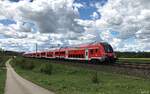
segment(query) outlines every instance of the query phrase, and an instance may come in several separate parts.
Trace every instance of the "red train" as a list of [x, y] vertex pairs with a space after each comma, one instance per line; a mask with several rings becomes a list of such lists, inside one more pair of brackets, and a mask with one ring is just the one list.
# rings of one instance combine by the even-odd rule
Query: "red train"
[[105, 62], [114, 63], [116, 60], [117, 59], [112, 47], [111, 46], [110, 44], [101, 42], [102, 43], [94, 43], [90, 44], [80, 45], [76, 47], [61, 48], [53, 50], [47, 51], [35, 52], [29, 53], [25, 53], [24, 56], [27, 57], [44, 58], [62, 59], [71, 60], [89, 61], [94, 62]]

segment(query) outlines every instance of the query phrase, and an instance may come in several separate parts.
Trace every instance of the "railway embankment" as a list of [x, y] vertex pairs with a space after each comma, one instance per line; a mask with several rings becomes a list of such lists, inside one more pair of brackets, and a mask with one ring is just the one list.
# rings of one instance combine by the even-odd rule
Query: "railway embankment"
[[[150, 86], [149, 88], [150, 83], [150, 79], [146, 79], [132, 75], [133, 76], [122, 73], [115, 72], [118, 71], [121, 71], [121, 69], [117, 69], [117, 67], [111, 66], [102, 65], [98, 65], [100, 67], [95, 67], [96, 65], [76, 63], [67, 63], [42, 59], [24, 58], [17, 58], [11, 62], [17, 73], [18, 73], [23, 77], [37, 84], [55, 92], [58, 94], [143, 94], [141, 93], [149, 94], [150, 92]], [[50, 73], [46, 72], [47, 68], [42, 64], [46, 64], [49, 63], [50, 65], [49, 69]], [[123, 68], [122, 67], [122, 71], [125, 69], [127, 70], [127, 68]], [[115, 69], [117, 70], [112, 72], [110, 72], [114, 70]], [[31, 65], [29, 63], [30, 61]]]

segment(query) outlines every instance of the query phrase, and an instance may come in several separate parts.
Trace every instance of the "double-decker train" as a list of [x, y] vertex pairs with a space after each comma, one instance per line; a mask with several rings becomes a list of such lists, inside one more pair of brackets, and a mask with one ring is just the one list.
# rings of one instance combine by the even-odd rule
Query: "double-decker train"
[[87, 61], [94, 62], [98, 62], [102, 63], [105, 62], [110, 63], [114, 63], [116, 60], [117, 59], [112, 47], [111, 46], [111, 45], [105, 42], [97, 42], [99, 43], [94, 43], [81, 45], [74, 47], [59, 48], [58, 50], [58, 48], [54, 50], [45, 51], [41, 51], [26, 53], [23, 54], [23, 56], [27, 57], [40, 58], [44, 58], [57, 59], [74, 60]]

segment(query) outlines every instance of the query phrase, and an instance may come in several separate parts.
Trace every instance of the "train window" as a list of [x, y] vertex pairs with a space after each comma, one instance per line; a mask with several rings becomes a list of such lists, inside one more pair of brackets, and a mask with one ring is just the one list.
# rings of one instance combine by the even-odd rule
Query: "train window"
[[93, 49], [92, 50], [91, 48], [90, 53], [93, 54]]
[[98, 49], [95, 49], [95, 52], [98, 52]]
[[82, 58], [82, 54], [81, 53], [79, 57]]
[[106, 53], [107, 52], [108, 53], [113, 52], [113, 48], [108, 44], [107, 43], [103, 43], [103, 45]]
[[85, 56], [86, 55], [82, 55], [83, 59]]
[[76, 58], [78, 58], [78, 55], [76, 55]]

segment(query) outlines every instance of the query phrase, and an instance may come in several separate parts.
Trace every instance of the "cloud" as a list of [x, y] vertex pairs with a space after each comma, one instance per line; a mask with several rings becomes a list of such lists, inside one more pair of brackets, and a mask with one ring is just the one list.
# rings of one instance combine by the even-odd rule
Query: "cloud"
[[[74, 4], [74, 0], [48, 0], [50, 1], [44, 0], [36, 0], [32, 3], [23, 1], [19, 2], [13, 2], [13, 3], [8, 1], [0, 2], [0, 8], [3, 10], [0, 10], [0, 15], [1, 19], [13, 19], [17, 23], [12, 25], [5, 27], [7, 26], [1, 26], [0, 29], [1, 27], [0, 33], [7, 38], [6, 44], [7, 43], [12, 43], [19, 44], [23, 45], [23, 44], [27, 45], [29, 44], [34, 45], [32, 44], [38, 43], [41, 48], [43, 47], [43, 49], [50, 45], [67, 44], [69, 44], [69, 40], [70, 41], [78, 40], [78, 36], [79, 37], [84, 33], [84, 29], [83, 26], [79, 25], [75, 19], [79, 19], [79, 15], [75, 12], [79, 11], [74, 9], [76, 8], [77, 9], [82, 6], [82, 5], [78, 3]], [[26, 42], [21, 43], [17, 43], [22, 41], [18, 41], [21, 40]], [[15, 46], [16, 48], [20, 49], [20, 46]], [[10, 42], [11, 39], [16, 40]], [[33, 30], [34, 28], [37, 28], [33, 31]], [[7, 47], [10, 48], [12, 47]]]
[[[146, 49], [142, 47], [144, 49], [140, 49], [141, 46], [137, 46], [144, 43], [144, 44], [147, 48], [149, 45], [150, 37], [149, 39], [150, 33], [150, 4], [149, 0], [110, 0], [103, 6], [96, 6], [98, 10], [97, 10], [101, 15], [101, 19], [96, 20], [96, 24], [97, 28], [100, 28], [101, 30], [109, 30], [109, 34], [113, 31], [120, 33], [115, 37], [125, 43], [123, 44], [121, 42], [120, 45], [123, 45], [126, 49], [127, 50], [132, 50], [129, 48], [139, 47], [135, 50], [139, 49], [142, 50]], [[138, 43], [132, 44], [129, 46], [125, 45], [125, 44], [129, 44], [126, 42], [124, 42], [126, 40], [130, 38], [133, 38], [134, 41]], [[106, 37], [107, 36], [101, 36], [102, 38], [106, 40], [110, 38], [113, 38], [111, 35], [111, 34]], [[105, 31], [106, 34], [107, 31]], [[110, 41], [109, 41], [110, 43], [112, 42]], [[103, 34], [103, 31], [102, 32]], [[115, 47], [115, 44], [114, 45]]]
[[[44, 0], [39, 0], [41, 1], [36, 0], [32, 3], [26, 2], [25, 1], [14, 3], [8, 2], [0, 2], [1, 7], [2, 11], [0, 11], [0, 16], [4, 18], [14, 19], [17, 23], [29, 22], [35, 24], [38, 29], [39, 32], [44, 33], [64, 33], [71, 32], [80, 33], [84, 32], [84, 31], [83, 27], [76, 23], [75, 19], [79, 18], [79, 14], [78, 16], [75, 12], [77, 11], [73, 8], [75, 7], [77, 8], [82, 7], [82, 4], [73, 4], [74, 0], [48, 0], [50, 1]], [[30, 32], [32, 27], [31, 27], [24, 25], [24, 26], [20, 24], [20, 31], [26, 32]]]
[[[149, 0], [108, 0], [108, 2], [104, 5], [103, 6], [98, 3], [95, 3], [95, 7], [98, 9], [90, 16], [95, 19], [94, 20], [86, 20], [78, 19], [78, 24], [82, 25], [85, 27], [85, 31], [89, 33], [90, 34], [97, 36], [95, 40], [97, 39], [101, 41], [105, 41], [110, 43], [113, 47], [115, 50], [124, 51], [135, 51], [139, 50], [143, 51], [150, 51], [149, 45], [150, 37], [150, 4]], [[96, 14], [100, 14], [101, 16], [99, 19], [98, 16], [98, 15]], [[117, 34], [113, 34], [114, 31]], [[98, 19], [97, 19], [94, 18], [98, 18]], [[144, 45], [143, 47], [141, 46]]]
[[93, 14], [91, 16], [92, 19], [95, 20], [99, 18], [99, 14], [97, 12], [93, 12]]
[[83, 27], [77, 24], [78, 23], [74, 20], [79, 17], [76, 15], [73, 7], [73, 0], [52, 0], [46, 1], [48, 0], [43, 0], [39, 1], [37, 0], [32, 3], [24, 5], [25, 6], [19, 6], [18, 9], [20, 13], [19, 14], [22, 18], [22, 20], [26, 20], [34, 22], [37, 26], [39, 30], [39, 32], [44, 33], [59, 33], [74, 32], [79, 33], [83, 32]]
[[74, 3], [73, 6], [77, 8], [81, 8], [85, 7], [83, 4], [79, 3]]
[[90, 16], [94, 19], [85, 20], [79, 19], [79, 13], [78, 8], [86, 8], [88, 5], [84, 5], [84, 3], [74, 3], [74, 0], [36, 0], [32, 2], [20, 1], [22, 2], [12, 2], [5, 0], [4, 2], [0, 1], [0, 19], [12, 19], [17, 23], [7, 26], [0, 25], [0, 34], [6, 37], [5, 44], [3, 39], [0, 40], [1, 44], [0, 46], [4, 46], [7, 48], [11, 48], [11, 46], [6, 47], [6, 45], [13, 45], [13, 49], [30, 50], [28, 51], [34, 50], [35, 43], [37, 43], [41, 49], [48, 48], [51, 46], [58, 46], [58, 44], [65, 45], [90, 42], [95, 41], [107, 41], [113, 46], [115, 50], [126, 51], [150, 51], [150, 20], [150, 4], [149, 0], [110, 0], [104, 5], [96, 2], [89, 5], [92, 7], [96, 7], [97, 11], [93, 12], [94, 13]]
[[[111, 28], [120, 32], [120, 33], [124, 33], [123, 35], [121, 34], [121, 37], [125, 38], [128, 38], [129, 35], [133, 36], [137, 32], [142, 29], [147, 29], [148, 25], [147, 27], [144, 26], [148, 24], [149, 26], [150, 17], [149, 13], [150, 11], [150, 7], [148, 5], [150, 2], [147, 1], [149, 0], [109, 0], [107, 4], [106, 5], [102, 7], [100, 6], [98, 10], [101, 13], [102, 17], [101, 19], [96, 22], [101, 24], [98, 24], [104, 26], [107, 28]], [[123, 36], [124, 34], [124, 37]]]

